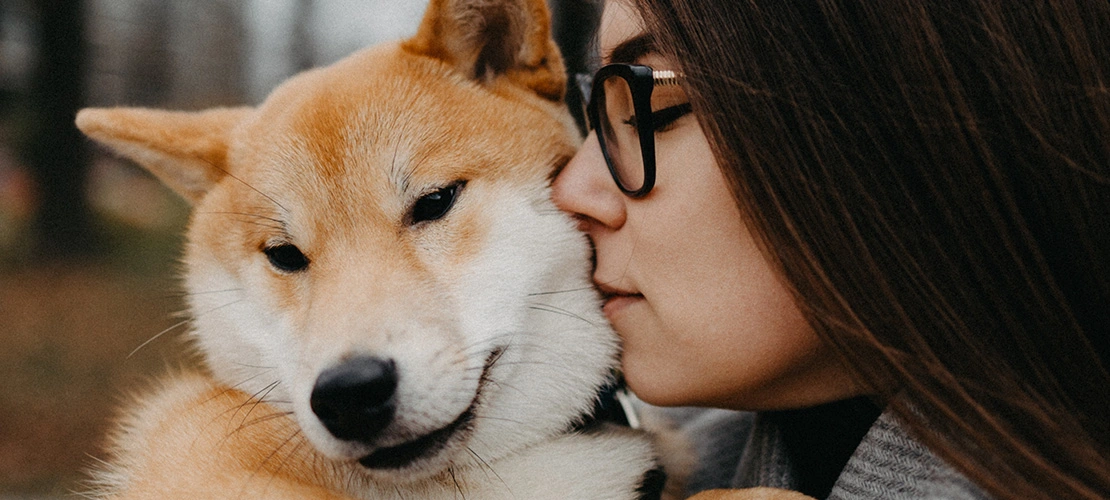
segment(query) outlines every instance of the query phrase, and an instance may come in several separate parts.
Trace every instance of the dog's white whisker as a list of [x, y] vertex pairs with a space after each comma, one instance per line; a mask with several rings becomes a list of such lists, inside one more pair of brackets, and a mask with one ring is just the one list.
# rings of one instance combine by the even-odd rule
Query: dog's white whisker
[[226, 169], [199, 155], [188, 155], [192, 158], [203, 162], [212, 168], [217, 170], [229, 178], [234, 180], [270, 201], [283, 210], [287, 211], [289, 210], [273, 197], [258, 189], [241, 178], [234, 175]]
[[535, 303], [529, 306], [529, 309], [558, 314], [577, 319], [592, 326], [599, 326], [592, 321], [585, 318], [580, 315], [568, 310], [551, 305]]
[[[176, 329], [188, 324], [196, 319], [200, 315], [197, 315], [183, 320], [161, 331], [142, 343], [129, 353], [126, 359], [130, 359], [132, 357], [140, 350], [164, 335]], [[225, 308], [241, 301], [236, 300], [209, 310], [201, 314], [206, 314]]]
[[519, 420], [502, 417], [495, 417], [484, 415], [477, 415], [474, 419], [481, 420], [487, 420], [503, 422], [507, 422], [519, 425], [526, 428], [527, 423]]
[[262, 370], [275, 370], [278, 368], [275, 366], [269, 366], [250, 364], [238, 362], [233, 363], [237, 366]]
[[591, 286], [585, 286], [587, 287], [582, 287], [563, 290], [548, 291], [540, 292], [535, 292], [527, 294], [528, 297], [555, 295], [581, 292], [595, 289]]
[[127, 355], [126, 359], [130, 359], [132, 357], [139, 351], [162, 336], [176, 329], [188, 324], [193, 319], [187, 318], [170, 326], [149, 338], [134, 349]]
[[223, 211], [208, 211], [206, 212], [196, 212], [199, 214], [228, 215], [242, 216], [261, 219], [273, 222], [279, 227], [283, 227], [284, 223], [280, 219], [247, 212]]
[[[259, 227], [281, 231], [285, 229], [284, 224], [280, 220], [255, 214], [235, 212], [205, 212], [209, 214], [220, 215], [230, 215], [238, 217], [231, 219], [244, 224], [251, 224]], [[256, 218], [265, 221], [271, 221], [271, 223], [257, 221], [250, 218]]]
[[199, 296], [221, 294], [223, 293], [240, 292], [244, 290], [241, 288], [228, 288], [226, 289], [192, 292], [182, 292], [166, 294], [165, 296], [169, 298], [181, 298]]

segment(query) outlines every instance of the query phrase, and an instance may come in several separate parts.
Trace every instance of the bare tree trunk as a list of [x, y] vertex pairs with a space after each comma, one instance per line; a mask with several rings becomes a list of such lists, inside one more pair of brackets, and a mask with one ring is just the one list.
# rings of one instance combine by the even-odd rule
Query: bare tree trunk
[[32, 3], [39, 24], [38, 57], [30, 88], [30, 98], [33, 127], [26, 150], [28, 163], [38, 183], [41, 197], [36, 223], [38, 256], [45, 258], [65, 258], [91, 255], [99, 250], [85, 191], [87, 172], [87, 154], [85, 141], [73, 124], [75, 115], [83, 101], [86, 56], [84, 34], [84, 2], [80, 0], [39, 0]]
[[175, 61], [172, 76], [172, 90], [168, 102], [175, 107], [193, 109], [224, 105], [237, 105], [242, 103], [246, 94], [246, 83], [244, 58], [245, 35], [243, 16], [246, 3], [239, 0], [193, 0], [172, 2], [171, 21], [177, 23], [187, 22], [190, 27], [190, 32], [176, 32], [172, 40]]
[[315, 7], [314, 0], [296, 0], [293, 23], [293, 31], [290, 52], [293, 63], [293, 69], [295, 73], [313, 68], [316, 64], [316, 60], [311, 27], [311, 23]]
[[173, 76], [171, 65], [172, 58], [169, 49], [169, 38], [172, 27], [170, 5], [165, 1], [148, 1], [140, 4], [138, 19], [142, 20], [140, 25], [136, 26], [137, 36], [133, 47], [127, 51], [127, 64], [124, 70], [124, 82], [128, 105], [145, 106], [165, 106], [170, 98], [170, 83]]

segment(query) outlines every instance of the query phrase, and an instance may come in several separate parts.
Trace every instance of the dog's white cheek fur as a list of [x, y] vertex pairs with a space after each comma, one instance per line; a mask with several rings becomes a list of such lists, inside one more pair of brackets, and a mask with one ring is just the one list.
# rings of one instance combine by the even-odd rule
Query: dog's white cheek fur
[[470, 278], [459, 281], [455, 295], [465, 303], [460, 320], [469, 341], [505, 349], [502, 358], [495, 364], [476, 420], [471, 448], [485, 460], [494, 460], [510, 450], [544, 439], [566, 429], [571, 419], [587, 410], [592, 395], [607, 378], [618, 353], [614, 335], [600, 313], [599, 300], [589, 281], [588, 247], [584, 237], [575, 228], [571, 220], [551, 203], [547, 189], [526, 192], [519, 187], [506, 186], [490, 198], [497, 206], [489, 210], [496, 214], [484, 249], [474, 261]]
[[187, 261], [191, 263], [185, 273], [186, 289], [195, 291], [188, 297], [193, 319], [192, 334], [214, 376], [226, 384], [263, 399], [279, 407], [287, 406], [289, 395], [281, 372], [287, 353], [291, 352], [289, 331], [293, 328], [287, 315], [273, 307], [273, 303], [262, 291], [260, 272], [265, 272], [260, 262], [232, 263], [203, 245], [189, 245]]

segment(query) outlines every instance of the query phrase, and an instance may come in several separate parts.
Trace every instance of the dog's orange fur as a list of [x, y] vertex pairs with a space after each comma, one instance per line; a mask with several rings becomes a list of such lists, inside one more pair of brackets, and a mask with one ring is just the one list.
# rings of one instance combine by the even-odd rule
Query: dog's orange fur
[[209, 377], [194, 374], [175, 377], [143, 403], [140, 411], [129, 416], [122, 434], [115, 436], [117, 463], [111, 467], [129, 476], [127, 489], [115, 493], [118, 499], [230, 498], [317, 499], [339, 500], [347, 497], [321, 486], [321, 476], [334, 473], [311, 452], [311, 446], [295, 431], [296, 423], [273, 408], [239, 391], [213, 384]]

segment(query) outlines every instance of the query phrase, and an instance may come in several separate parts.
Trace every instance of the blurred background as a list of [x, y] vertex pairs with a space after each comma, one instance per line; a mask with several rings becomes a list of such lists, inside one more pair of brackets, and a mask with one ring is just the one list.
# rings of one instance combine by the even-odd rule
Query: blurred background
[[[129, 393], [146, 388], [157, 375], [196, 363], [183, 339], [187, 328], [176, 273], [188, 207], [137, 166], [115, 158], [85, 139], [72, 125], [77, 108], [122, 105], [192, 109], [260, 102], [274, 86], [298, 71], [334, 61], [362, 47], [414, 34], [427, 0], [0, 0], [0, 500], [61, 498], [82, 490], [83, 470], [103, 455], [104, 434], [120, 403]], [[584, 53], [599, 11], [593, 0], [550, 0], [558, 40], [572, 72], [585, 70]]]

